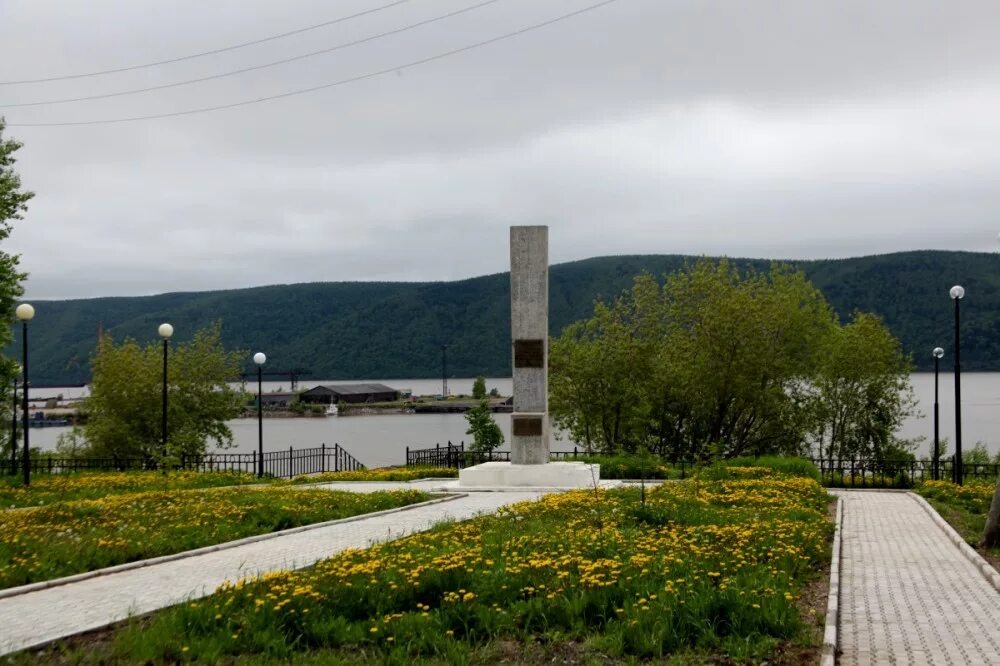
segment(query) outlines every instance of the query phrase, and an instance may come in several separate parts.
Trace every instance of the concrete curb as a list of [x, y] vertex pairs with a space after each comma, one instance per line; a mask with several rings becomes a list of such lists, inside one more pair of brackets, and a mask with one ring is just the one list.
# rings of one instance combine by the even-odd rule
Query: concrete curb
[[835, 530], [832, 549], [831, 572], [823, 643], [821, 653], [820, 666], [834, 666], [838, 647], [839, 601], [840, 566], [842, 543], [841, 528], [842, 528], [844, 500], [838, 496], [835, 523]]
[[287, 484], [293, 487], [301, 487], [322, 486], [333, 484], [362, 484], [377, 483], [414, 484], [444, 481], [452, 481], [457, 480], [457, 477], [422, 477], [424, 478], [413, 479], [404, 481], [378, 480], [342, 480], [320, 481], [311, 481], [307, 483], [295, 483]]
[[913, 492], [909, 493], [924, 509], [948, 538], [976, 568], [994, 588], [1000, 591], [1000, 573], [958, 534], [956, 530], [921, 496]]
[[826, 491], [843, 492], [867, 492], [890, 493], [909, 493], [913, 491], [908, 489], [892, 488], [850, 488], [830, 487], [826, 487]]
[[229, 549], [249, 544], [321, 528], [354, 522], [370, 518], [392, 514], [454, 500], [468, 496], [464, 493], [450, 493], [445, 496], [422, 502], [400, 507], [291, 528], [275, 532], [247, 537], [240, 539], [172, 554], [122, 564], [55, 579], [0, 590], [0, 600], [54, 587], [70, 584], [98, 577], [151, 566]]

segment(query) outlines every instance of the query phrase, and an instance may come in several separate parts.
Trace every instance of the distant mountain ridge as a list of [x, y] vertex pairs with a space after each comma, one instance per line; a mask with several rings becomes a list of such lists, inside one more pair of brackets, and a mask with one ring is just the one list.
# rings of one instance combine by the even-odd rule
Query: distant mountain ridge
[[[270, 369], [308, 368], [315, 379], [412, 378], [441, 376], [441, 344], [447, 344], [449, 376], [510, 376], [509, 276], [503, 273], [450, 282], [356, 282], [310, 283], [136, 297], [108, 297], [72, 300], [32, 301], [38, 312], [31, 326], [31, 379], [34, 384], [85, 383], [89, 378], [89, 362], [100, 327], [118, 340], [129, 336], [141, 341], [155, 340], [157, 325], [166, 320], [174, 325], [176, 340], [186, 340], [195, 330], [221, 318], [225, 347], [266, 352]], [[930, 350], [936, 345], [947, 349], [942, 369], [952, 367], [954, 311], [947, 292], [956, 283], [967, 288], [962, 307], [962, 348], [963, 370], [1000, 370], [1000, 257], [994, 254], [942, 251], [914, 251], [846, 259], [778, 262], [800, 267], [844, 319], [855, 309], [879, 313], [922, 369], [932, 368]], [[660, 276], [698, 258], [680, 255], [631, 255], [593, 258], [550, 267], [550, 330], [555, 336], [570, 322], [590, 316], [595, 298], [616, 296], [644, 271]], [[737, 265], [767, 270], [771, 260], [731, 259]], [[4, 353], [19, 356], [19, 338]]]

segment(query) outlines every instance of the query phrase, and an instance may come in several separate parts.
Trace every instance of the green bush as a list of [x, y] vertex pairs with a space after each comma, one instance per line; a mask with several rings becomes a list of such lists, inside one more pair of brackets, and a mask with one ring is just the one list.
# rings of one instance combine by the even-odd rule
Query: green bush
[[[585, 462], [600, 465], [600, 479], [674, 479], [682, 477], [681, 467], [673, 465], [659, 458], [653, 456], [631, 455], [601, 455], [579, 456], [566, 459]], [[686, 465], [684, 475], [689, 476], [692, 470], [692, 466]]]
[[[820, 481], [820, 473], [816, 466], [809, 460], [797, 457], [763, 456], [756, 458], [745, 456], [741, 457], [728, 459], [717, 462], [713, 467], [754, 467], [771, 469], [781, 474], [805, 477]], [[720, 477], [726, 475], [721, 472]]]

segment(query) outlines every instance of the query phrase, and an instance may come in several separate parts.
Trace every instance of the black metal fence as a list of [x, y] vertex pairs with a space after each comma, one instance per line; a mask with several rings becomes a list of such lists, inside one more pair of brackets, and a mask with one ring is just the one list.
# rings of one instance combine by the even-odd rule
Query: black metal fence
[[[283, 478], [307, 474], [365, 469], [364, 465], [336, 443], [331, 447], [324, 443], [319, 447], [296, 449], [291, 447], [286, 451], [270, 451], [263, 454], [263, 473], [267, 476]], [[52, 456], [44, 453], [31, 458], [31, 474], [56, 474], [91, 471], [161, 470], [155, 459], [148, 457], [66, 457]], [[170, 470], [215, 471], [232, 471], [253, 474], [258, 472], [258, 452], [246, 453], [214, 453], [199, 455], [181, 455], [179, 461], [166, 465]], [[19, 459], [10, 462], [9, 469], [11, 474], [18, 475], [21, 463]]]
[[[891, 487], [906, 488], [935, 478], [934, 464], [933, 460], [889, 460], [821, 459], [813, 458], [812, 461], [820, 471], [822, 482], [829, 487]], [[996, 481], [1000, 472], [1000, 464], [962, 464], [962, 482], [973, 480]], [[953, 480], [953, 460], [943, 460], [938, 463], [937, 478], [941, 480]]]
[[[406, 446], [406, 466], [425, 465], [432, 467], [453, 467], [459, 469], [487, 462], [510, 462], [510, 451], [474, 451], [465, 448], [465, 441], [454, 444], [449, 442], [443, 446], [439, 444], [431, 449], [412, 449]], [[561, 460], [582, 455], [575, 448], [571, 451], [549, 451], [549, 460]]]
[[[934, 465], [932, 460], [876, 460], [807, 458], [818, 468], [823, 485], [828, 487], [893, 488], [909, 488], [920, 482], [934, 479]], [[457, 445], [450, 443], [424, 449], [406, 449], [406, 466], [418, 465], [453, 468], [462, 468], [490, 461], [510, 461], [510, 451], [483, 452], [467, 450], [463, 442]], [[1000, 475], [1000, 464], [963, 464], [963, 481], [978, 480], [996, 481]], [[952, 480], [953, 460], [939, 461], [938, 479]], [[575, 458], [588, 455], [574, 447], [574, 451], [550, 452], [550, 459], [555, 460]], [[685, 477], [687, 471], [699, 467], [697, 462], [664, 461], [671, 463], [681, 471], [681, 478]]]
[[[488, 462], [497, 461], [510, 462], [510, 451], [493, 451], [485, 452], [466, 449], [463, 441], [456, 446], [449, 441], [445, 446], [438, 444], [433, 448], [417, 449], [406, 448], [406, 466], [426, 466], [456, 468], [462, 468]], [[550, 460], [560, 460], [576, 458], [585, 454], [574, 447], [573, 451], [550, 451]]]

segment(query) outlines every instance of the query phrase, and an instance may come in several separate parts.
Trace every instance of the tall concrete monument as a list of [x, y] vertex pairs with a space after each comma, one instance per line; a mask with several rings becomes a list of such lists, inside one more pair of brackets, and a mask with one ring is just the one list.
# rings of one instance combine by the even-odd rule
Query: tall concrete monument
[[595, 483], [599, 477], [599, 466], [576, 462], [549, 462], [548, 373], [548, 226], [512, 226], [510, 230], [512, 363], [513, 371], [513, 406], [510, 462], [490, 462], [460, 470], [459, 486], [464, 488], [487, 487], [527, 487], [566, 488], [583, 487]]
[[547, 415], [548, 321], [548, 228], [544, 226], [515, 226], [510, 228], [512, 365], [513, 371], [513, 400], [511, 458], [512, 464], [535, 465], [549, 463], [549, 432]]

